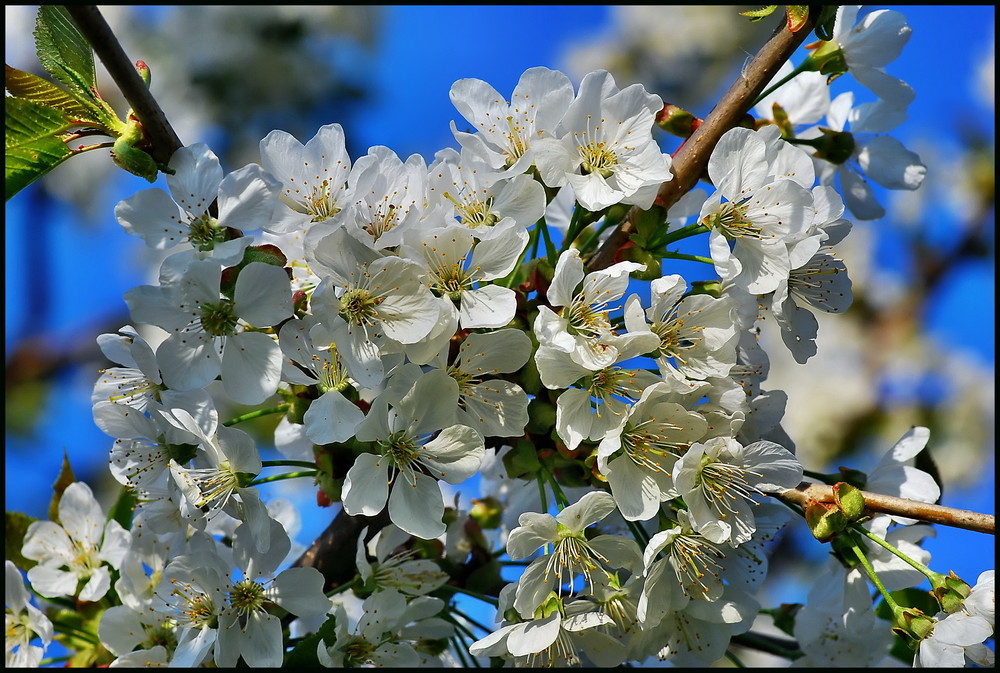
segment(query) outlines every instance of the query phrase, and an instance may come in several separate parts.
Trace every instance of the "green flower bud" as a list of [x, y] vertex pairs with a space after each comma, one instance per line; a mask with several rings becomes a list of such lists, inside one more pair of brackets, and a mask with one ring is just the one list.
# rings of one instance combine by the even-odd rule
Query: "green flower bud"
[[683, 138], [687, 138], [700, 126], [703, 121], [688, 111], [675, 105], [668, 103], [656, 114], [656, 124], [662, 129], [672, 134]]
[[500, 502], [491, 496], [485, 498], [472, 500], [472, 506], [469, 516], [476, 521], [482, 529], [495, 529], [499, 527], [502, 520], [503, 508]]
[[829, 542], [838, 533], [844, 530], [849, 523], [843, 512], [836, 503], [825, 503], [814, 501], [808, 504], [805, 510], [805, 518], [811, 532], [816, 539], [822, 542]]
[[845, 482], [839, 482], [833, 486], [834, 498], [847, 520], [852, 522], [857, 521], [865, 515], [865, 502], [862, 493], [856, 488]]

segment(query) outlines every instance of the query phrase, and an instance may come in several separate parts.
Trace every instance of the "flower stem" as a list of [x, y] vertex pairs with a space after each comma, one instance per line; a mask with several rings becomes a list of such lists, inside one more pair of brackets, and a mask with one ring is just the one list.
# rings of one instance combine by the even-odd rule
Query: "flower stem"
[[289, 479], [305, 477], [314, 477], [319, 474], [319, 470], [308, 470], [306, 471], [285, 473], [256, 479], [251, 482], [248, 486], [257, 486], [261, 484]]
[[455, 593], [464, 594], [490, 604], [495, 608], [498, 607], [498, 599], [493, 597], [464, 588], [449, 584], [445, 584], [439, 588], [453, 591]]
[[268, 415], [287, 412], [291, 407], [290, 403], [284, 403], [271, 408], [257, 410], [241, 415], [222, 424], [228, 427], [250, 420]]
[[799, 648], [796, 642], [750, 632], [732, 636], [732, 642], [741, 646], [754, 649], [771, 654], [793, 660], [800, 658], [805, 655]]
[[915, 560], [909, 557], [901, 551], [889, 543], [873, 533], [865, 529], [861, 525], [855, 524], [854, 530], [889, 551], [933, 581], [933, 580], [942, 576]]
[[282, 466], [293, 467], [316, 468], [315, 462], [290, 460], [275, 460], [273, 461], [262, 461], [262, 467], [277, 467]]
[[705, 256], [690, 255], [671, 251], [667, 251], [663, 254], [663, 258], [670, 259], [674, 259], [694, 261], [700, 262], [712, 265], [714, 265], [714, 260]]
[[802, 61], [804, 62], [798, 65], [793, 71], [770, 87], [759, 95], [754, 102], [751, 107], [757, 106], [761, 101], [782, 86], [790, 81], [799, 74], [807, 70], [806, 69], [807, 61]]
[[551, 239], [547, 225], [543, 225], [540, 230], [541, 235], [544, 240], [546, 251], [546, 256], [549, 262], [554, 266], [556, 263], [558, 258], [558, 254]]
[[850, 548], [859, 561], [869, 579], [878, 590], [887, 604], [892, 610], [894, 614], [899, 612], [900, 608], [888, 591], [877, 575], [873, 567], [867, 558], [857, 538], [849, 533], [846, 534], [851, 544]]

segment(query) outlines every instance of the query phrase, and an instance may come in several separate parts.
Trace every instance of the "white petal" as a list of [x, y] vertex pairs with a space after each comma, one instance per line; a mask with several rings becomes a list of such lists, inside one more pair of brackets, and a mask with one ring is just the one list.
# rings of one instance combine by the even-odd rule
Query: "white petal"
[[282, 356], [278, 345], [270, 335], [259, 332], [244, 332], [228, 338], [222, 359], [221, 368], [224, 387], [227, 393], [233, 400], [242, 404], [253, 405], [261, 403], [276, 391], [280, 378]]
[[444, 504], [441, 491], [436, 480], [421, 474], [415, 474], [415, 481], [412, 485], [404, 479], [397, 477], [389, 497], [389, 514], [393, 523], [410, 534], [425, 539], [434, 539], [445, 533], [446, 527], [442, 520], [444, 512]]

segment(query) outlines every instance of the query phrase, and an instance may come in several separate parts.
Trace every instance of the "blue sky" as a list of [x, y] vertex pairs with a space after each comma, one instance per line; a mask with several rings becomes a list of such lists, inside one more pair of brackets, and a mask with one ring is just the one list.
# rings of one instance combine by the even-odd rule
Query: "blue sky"
[[[395, 6], [387, 9], [382, 50], [375, 61], [375, 94], [371, 108], [344, 127], [358, 146], [387, 145], [403, 157], [417, 151], [430, 161], [436, 149], [455, 145], [448, 122], [461, 119], [447, 98], [452, 82], [463, 77], [478, 77], [509, 94], [523, 70], [538, 65], [560, 68], [563, 51], [574, 39], [594, 34], [609, 15], [608, 6], [524, 6]], [[110, 216], [115, 203], [146, 184], [126, 175], [109, 194], [101, 223], [79, 224], [68, 207], [56, 204], [43, 213], [28, 192], [20, 195], [6, 206], [5, 345], [26, 329], [40, 329], [52, 341], [80, 338], [123, 309], [122, 294], [134, 285], [146, 282], [136, 256], [142, 245], [128, 239]], [[994, 7], [905, 6], [892, 8], [904, 12], [914, 30], [911, 41], [888, 71], [910, 83], [918, 92], [907, 121], [894, 135], [911, 149], [930, 136], [945, 150], [958, 145], [958, 119], [972, 119], [993, 134], [993, 110], [982, 105], [973, 88], [975, 70], [993, 37]], [[104, 468], [109, 440], [90, 421], [89, 395], [96, 373], [66, 373], [58, 382], [59, 395], [51, 398], [43, 417], [51, 419], [31, 438], [6, 437], [6, 507], [42, 516], [63, 450], [69, 453], [80, 475], [97, 476]], [[961, 268], [926, 318], [927, 329], [950, 347], [966, 348], [991, 370], [994, 366], [994, 271], [991, 263]], [[931, 547], [938, 562], [974, 579], [993, 552], [992, 537], [941, 528]], [[951, 492], [945, 504], [994, 512], [994, 481], [987, 479], [971, 492]], [[955, 239], [955, 223], [947, 210], [933, 205], [926, 220], [932, 223], [936, 238], [944, 245]], [[888, 268], [902, 266], [890, 228], [878, 240], [881, 262]], [[40, 297], [32, 292], [37, 274], [50, 274], [49, 294]], [[22, 252], [34, 245], [36, 251], [26, 268]]]

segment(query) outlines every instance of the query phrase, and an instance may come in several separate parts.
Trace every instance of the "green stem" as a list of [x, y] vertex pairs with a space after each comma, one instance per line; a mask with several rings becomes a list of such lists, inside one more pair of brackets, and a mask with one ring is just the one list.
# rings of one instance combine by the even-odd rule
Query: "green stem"
[[440, 587], [440, 589], [449, 590], [456, 593], [467, 595], [490, 604], [495, 608], [498, 607], [498, 599], [493, 597], [489, 596], [467, 589], [449, 584], [445, 584]]
[[51, 619], [54, 630], [58, 632], [87, 642], [94, 645], [99, 644], [99, 637], [95, 634], [89, 631], [84, 630], [68, 624], [57, 619]]
[[867, 558], [859, 542], [855, 536], [848, 533], [848, 537], [851, 543], [851, 549], [864, 569], [869, 579], [878, 590], [892, 611], [894, 615], [899, 613], [900, 608], [884, 585], [878, 577], [873, 567]]
[[755, 633], [749, 632], [732, 636], [732, 642], [741, 646], [754, 649], [792, 660], [800, 658], [805, 654], [798, 647], [797, 643]]
[[331, 597], [338, 594], [342, 593], [353, 588], [357, 584], [358, 578], [356, 575], [355, 578], [350, 581], [340, 585], [325, 594], [326, 596]]
[[544, 240], [546, 251], [546, 257], [551, 265], [555, 266], [558, 258], [558, 254], [551, 239], [547, 225], [543, 225], [540, 230], [541, 235]]
[[684, 254], [672, 251], [665, 251], [662, 256], [667, 259], [674, 259], [694, 261], [714, 265], [714, 260], [710, 258], [702, 256]]
[[44, 667], [53, 664], [66, 662], [72, 660], [74, 655], [69, 655], [65, 656], [43, 659], [39, 662], [39, 667]]
[[569, 500], [562, 490], [551, 471], [544, 467], [546, 478], [548, 481], [555, 497], [557, 506], [561, 509], [565, 509], [570, 504]]
[[309, 470], [305, 471], [285, 473], [256, 479], [251, 482], [248, 486], [257, 486], [261, 484], [296, 478], [307, 477], [314, 477], [321, 473], [317, 470]]
[[710, 230], [699, 222], [695, 222], [672, 232], [669, 232], [651, 242], [651, 246], [656, 248], [665, 247], [677, 241], [707, 232]]
[[605, 219], [581, 245], [580, 248], [581, 252], [589, 252], [594, 248], [601, 234], [608, 229], [619, 224], [615, 221], [609, 221]]
[[649, 538], [646, 534], [645, 530], [636, 522], [626, 520], [626, 523], [637, 543], [643, 547], [647, 546], [649, 542]]
[[262, 461], [262, 467], [277, 467], [281, 466], [294, 467], [316, 468], [315, 462], [290, 460], [275, 460], [273, 461]]
[[765, 98], [798, 75], [806, 70], [805, 66], [807, 62], [803, 61], [800, 65], [796, 67], [793, 71], [760, 94], [751, 106], [751, 108], [757, 105]]
[[471, 668], [466, 658], [466, 652], [463, 646], [462, 640], [456, 635], [451, 637], [452, 645], [456, 654], [460, 661], [461, 667], [466, 668]]
[[561, 251], [568, 250], [573, 241], [581, 232], [584, 227], [583, 222], [583, 208], [577, 205], [574, 209], [562, 246]]
[[943, 576], [911, 558], [889, 543], [878, 536], [865, 529], [859, 524], [855, 524], [854, 530], [892, 553], [915, 569], [920, 572], [933, 582], [936, 578], [943, 580]]
[[287, 412], [291, 408], [291, 404], [287, 403], [283, 403], [275, 407], [253, 411], [242, 415], [222, 424], [228, 427], [240, 423], [267, 415]]
[[449, 608], [452, 614], [448, 614], [445, 618], [449, 621], [458, 625], [468, 635], [474, 639], [476, 639], [475, 635], [464, 625], [461, 625], [457, 619], [452, 615], [457, 615], [473, 626], [488, 634], [495, 630], [485, 626], [469, 616], [467, 613], [451, 604]]
[[746, 668], [746, 665], [733, 653], [727, 650], [724, 656], [731, 662], [732, 662], [735, 668]]
[[545, 491], [545, 477], [542, 472], [539, 472], [536, 477], [536, 481], [538, 485], [541, 508], [541, 512], [547, 512], [548, 508], [547, 499]]

